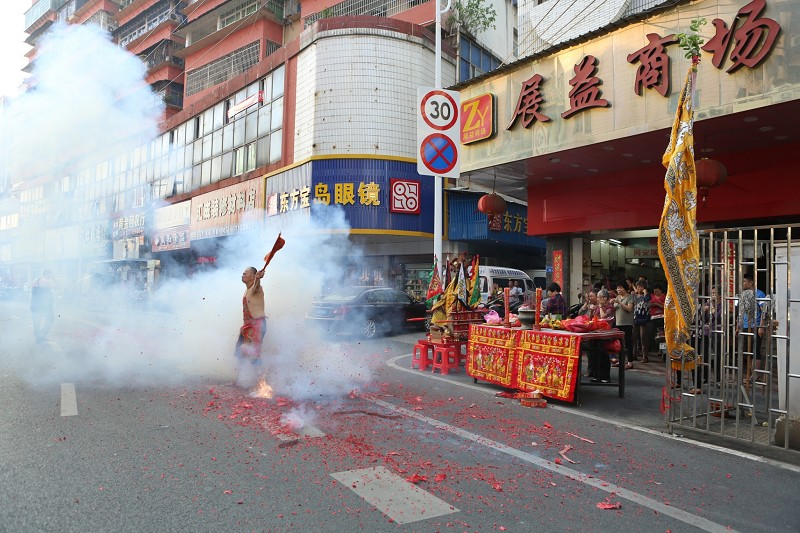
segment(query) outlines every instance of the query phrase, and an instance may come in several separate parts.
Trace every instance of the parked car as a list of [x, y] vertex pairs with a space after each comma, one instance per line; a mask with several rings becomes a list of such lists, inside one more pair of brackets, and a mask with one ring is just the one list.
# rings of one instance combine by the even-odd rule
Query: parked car
[[416, 300], [400, 290], [383, 287], [365, 287], [357, 286], [338, 289], [313, 302], [306, 316], [307, 319], [325, 327], [328, 331], [354, 333], [370, 339], [380, 332], [396, 331], [405, 328], [425, 328], [426, 308], [425, 302]]

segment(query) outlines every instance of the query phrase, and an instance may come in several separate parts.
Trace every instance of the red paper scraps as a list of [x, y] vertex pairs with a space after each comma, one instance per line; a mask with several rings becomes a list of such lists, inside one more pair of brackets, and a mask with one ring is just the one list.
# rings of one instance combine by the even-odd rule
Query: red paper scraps
[[574, 437], [586, 442], [593, 444], [595, 443], [594, 441], [584, 438], [572, 433], [568, 432], [566, 432], [566, 434]]
[[415, 473], [407, 478], [405, 480], [411, 483], [416, 484], [422, 481], [427, 481], [427, 477]]
[[619, 502], [615, 502], [603, 501], [605, 502], [600, 502], [596, 504], [597, 508], [606, 510], [611, 509], [621, 509], [621, 503]]

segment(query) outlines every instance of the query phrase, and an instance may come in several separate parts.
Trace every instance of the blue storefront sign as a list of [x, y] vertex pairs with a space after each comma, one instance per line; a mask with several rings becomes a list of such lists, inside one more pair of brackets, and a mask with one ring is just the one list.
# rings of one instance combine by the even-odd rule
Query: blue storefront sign
[[428, 176], [419, 176], [414, 163], [386, 160], [354, 159], [313, 160], [311, 185], [312, 209], [319, 205], [338, 206], [343, 210], [352, 230], [361, 233], [393, 233], [431, 235], [433, 230], [433, 213], [434, 179]]
[[545, 239], [527, 236], [527, 207], [523, 205], [509, 202], [505, 213], [497, 216], [488, 216], [478, 210], [478, 201], [483, 194], [459, 191], [447, 192], [448, 229], [447, 234], [448, 240], [455, 241], [490, 242], [496, 244], [504, 244], [527, 247], [546, 248]]

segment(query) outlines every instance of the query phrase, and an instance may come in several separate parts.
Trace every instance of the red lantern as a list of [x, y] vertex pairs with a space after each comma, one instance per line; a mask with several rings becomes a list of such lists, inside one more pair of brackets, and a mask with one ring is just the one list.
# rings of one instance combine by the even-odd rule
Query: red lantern
[[710, 188], [724, 184], [727, 179], [727, 170], [720, 162], [712, 159], [702, 158], [695, 162], [696, 176], [696, 182], [698, 191], [698, 195], [702, 206], [706, 206]]
[[493, 192], [490, 194], [486, 194], [479, 199], [478, 204], [478, 211], [491, 215], [500, 215], [506, 212], [506, 201], [500, 196]]
[[712, 159], [702, 158], [695, 163], [697, 178], [697, 188], [710, 188], [724, 184], [727, 178], [727, 170], [720, 162]]

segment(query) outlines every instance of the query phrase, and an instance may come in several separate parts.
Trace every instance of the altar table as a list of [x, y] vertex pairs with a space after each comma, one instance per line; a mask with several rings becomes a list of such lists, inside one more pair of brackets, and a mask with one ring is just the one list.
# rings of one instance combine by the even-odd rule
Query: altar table
[[477, 381], [478, 379], [521, 391], [540, 390], [543, 396], [579, 404], [581, 385], [618, 386], [620, 398], [624, 397], [624, 362], [620, 364], [618, 382], [598, 383], [581, 380], [582, 370], [582, 351], [599, 351], [605, 354], [604, 341], [618, 339], [624, 343], [624, 333], [616, 329], [582, 333], [548, 329], [526, 330], [481, 324], [474, 324], [470, 326], [467, 350], [466, 372]]

